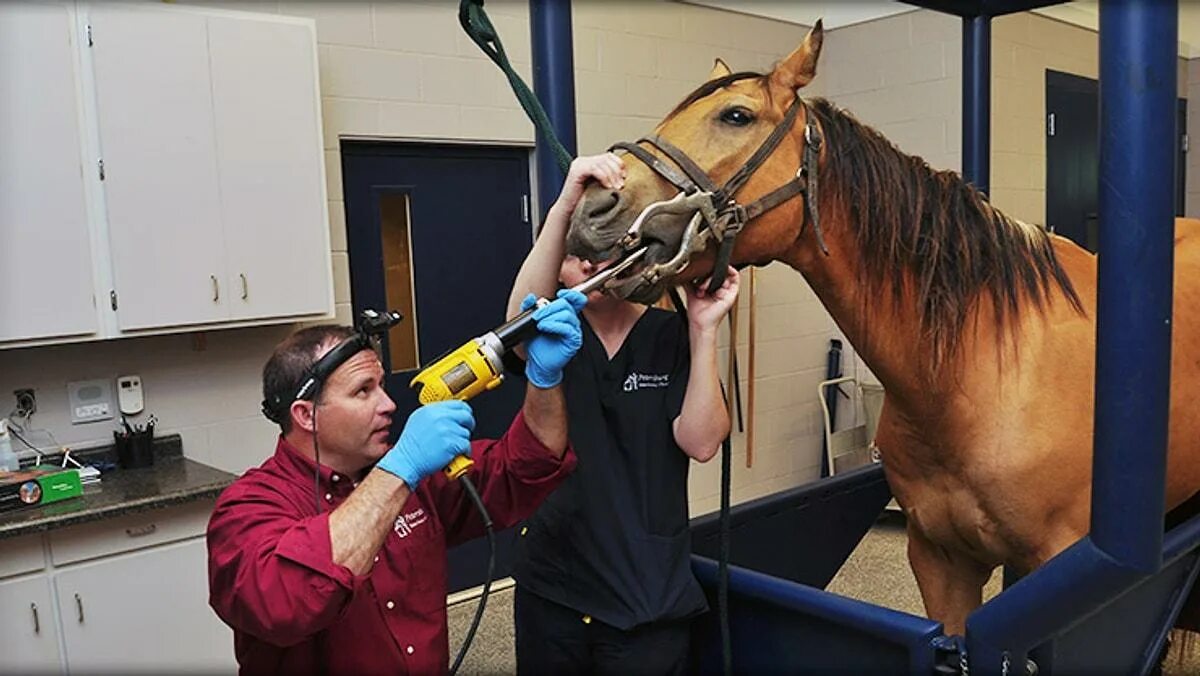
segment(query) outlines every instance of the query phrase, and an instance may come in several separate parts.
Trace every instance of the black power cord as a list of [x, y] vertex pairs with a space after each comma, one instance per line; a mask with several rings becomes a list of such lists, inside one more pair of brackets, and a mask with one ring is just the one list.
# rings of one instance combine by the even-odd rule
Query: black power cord
[[490, 592], [494, 572], [496, 548], [495, 536], [493, 523], [487, 510], [476, 488], [470, 478], [464, 474], [457, 480], [462, 483], [464, 490], [478, 511], [482, 519], [489, 542], [489, 556], [486, 576], [484, 586], [471, 624], [449, 673], [453, 675], [457, 673], [473, 640], [483, 615]]

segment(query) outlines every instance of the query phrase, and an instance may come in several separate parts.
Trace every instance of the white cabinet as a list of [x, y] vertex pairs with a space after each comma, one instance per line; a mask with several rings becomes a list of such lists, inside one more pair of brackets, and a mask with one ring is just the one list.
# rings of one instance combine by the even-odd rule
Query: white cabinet
[[207, 605], [206, 543], [202, 537], [174, 544], [151, 548], [62, 569], [55, 577], [68, 671], [75, 673], [121, 673], [144, 672], [171, 673], [236, 673], [232, 633]]
[[98, 328], [84, 181], [80, 123], [81, 115], [72, 16], [65, 3], [0, 3], [0, 262], [0, 341], [94, 334]]
[[99, 4], [91, 11], [100, 142], [106, 173], [104, 182], [120, 328], [126, 330], [328, 313], [332, 306], [315, 54], [311, 26], [159, 8]]
[[49, 580], [45, 574], [0, 582], [0, 668], [7, 673], [45, 673], [57, 671], [61, 668], [54, 610]]
[[0, 263], [0, 348], [52, 342], [247, 325], [333, 316], [333, 290], [328, 231], [315, 29], [312, 20], [162, 4], [0, 2]]
[[317, 66], [310, 29], [301, 25], [258, 22], [214, 16], [208, 22], [219, 175], [231, 319], [240, 319], [322, 313], [332, 306], [328, 281], [329, 252], [319, 134], [319, 100], [316, 89]]

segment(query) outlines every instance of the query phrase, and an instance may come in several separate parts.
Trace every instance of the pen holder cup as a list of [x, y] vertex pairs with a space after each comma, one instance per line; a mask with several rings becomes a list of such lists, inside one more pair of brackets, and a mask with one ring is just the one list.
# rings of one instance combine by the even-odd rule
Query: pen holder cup
[[119, 467], [123, 469], [131, 469], [152, 466], [154, 461], [153, 446], [153, 432], [136, 432], [132, 434], [114, 434], [115, 444]]

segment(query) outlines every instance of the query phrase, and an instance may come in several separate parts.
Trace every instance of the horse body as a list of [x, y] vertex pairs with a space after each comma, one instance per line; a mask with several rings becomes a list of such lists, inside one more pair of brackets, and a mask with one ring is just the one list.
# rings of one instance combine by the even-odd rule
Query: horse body
[[[967, 614], [981, 603], [981, 588], [998, 564], [1028, 573], [1085, 535], [1090, 527], [1097, 259], [1071, 242], [1005, 216], [951, 172], [940, 172], [905, 154], [831, 104], [817, 100], [805, 107], [824, 139], [819, 164], [822, 190], [786, 202], [748, 225], [732, 250], [735, 264], [780, 260], [800, 271], [887, 392], [876, 438], [892, 491], [908, 517], [909, 557], [929, 616], [944, 623], [948, 633], [963, 633]], [[819, 25], [794, 53], [758, 80], [733, 75], [719, 62], [709, 82], [686, 100], [656, 129], [718, 180], [733, 174], [781, 117], [797, 91], [813, 77], [822, 34]], [[1184, 502], [1200, 490], [1200, 300], [1200, 221], [1181, 219], [1177, 223], [1167, 510]], [[643, 164], [627, 161], [627, 186], [619, 193], [590, 188], [573, 219], [567, 250], [596, 260], [617, 256], [621, 235], [644, 206], [671, 196], [675, 190]], [[748, 199], [763, 195], [794, 176], [807, 140], [798, 126], [743, 187]], [[687, 219], [662, 217], [644, 226], [650, 262], [668, 260]], [[708, 274], [714, 257], [711, 250], [695, 257], [679, 276], [689, 280]], [[822, 251], [802, 200], [818, 201], [828, 253]], [[655, 298], [668, 281], [633, 291], [634, 299]]]

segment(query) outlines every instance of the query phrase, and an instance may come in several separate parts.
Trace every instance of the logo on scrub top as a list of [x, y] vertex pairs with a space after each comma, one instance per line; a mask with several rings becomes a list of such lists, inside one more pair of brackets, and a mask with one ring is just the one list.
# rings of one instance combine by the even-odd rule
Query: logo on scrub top
[[642, 389], [664, 388], [669, 385], [669, 374], [654, 374], [630, 373], [625, 380], [623, 384], [623, 390], [626, 392], [633, 392]]

